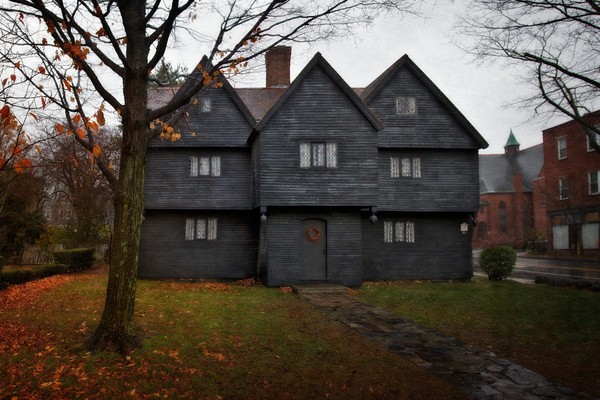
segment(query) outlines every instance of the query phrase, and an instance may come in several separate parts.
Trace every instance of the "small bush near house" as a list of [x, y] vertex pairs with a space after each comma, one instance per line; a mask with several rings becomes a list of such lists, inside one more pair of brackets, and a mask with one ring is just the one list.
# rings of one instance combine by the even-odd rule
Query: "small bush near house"
[[20, 269], [8, 270], [3, 273], [0, 280], [4, 285], [13, 284], [21, 284], [33, 280], [68, 272], [69, 268], [68, 266], [60, 264], [49, 264], [47, 265], [43, 265], [29, 269]]
[[480, 256], [480, 266], [483, 271], [487, 273], [490, 280], [501, 280], [509, 276], [513, 271], [516, 261], [516, 253], [514, 249], [507, 245], [496, 245], [484, 249]]
[[58, 264], [63, 264], [68, 266], [70, 271], [75, 271], [89, 268], [92, 266], [94, 259], [94, 248], [79, 248], [77, 249], [71, 249], [58, 251], [54, 252], [54, 261]]

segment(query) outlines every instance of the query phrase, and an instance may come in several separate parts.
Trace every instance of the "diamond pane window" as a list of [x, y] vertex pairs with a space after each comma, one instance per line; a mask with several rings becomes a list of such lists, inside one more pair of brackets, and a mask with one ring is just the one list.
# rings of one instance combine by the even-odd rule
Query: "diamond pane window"
[[411, 159], [409, 158], [403, 158], [402, 161], [402, 176], [405, 177], [410, 177], [411, 175]]
[[394, 231], [394, 227], [393, 222], [388, 221], [384, 221], [384, 242], [387, 243], [392, 243], [394, 238], [393, 231]]
[[192, 218], [188, 218], [186, 219], [185, 230], [185, 240], [194, 240], [194, 219]]
[[395, 228], [394, 241], [396, 242], [400, 242], [404, 241], [404, 234], [405, 236], [404, 227], [404, 223], [402, 222], [396, 222], [395, 224]]
[[199, 171], [199, 175], [206, 176], [210, 175], [210, 157], [200, 157]]
[[390, 177], [394, 178], [398, 178], [400, 175], [400, 158], [396, 156], [392, 156], [391, 158], [390, 156]]
[[217, 219], [215, 218], [209, 218], [208, 220], [207, 233], [207, 239], [210, 240], [216, 240], [217, 238]]
[[300, 167], [303, 168], [310, 168], [311, 164], [311, 150], [310, 143], [300, 143]]
[[211, 98], [209, 97], [204, 97], [203, 99], [202, 97], [200, 104], [201, 112], [210, 112], [211, 110]]
[[414, 243], [415, 241], [415, 226], [414, 222], [410, 221], [408, 221], [407, 220], [405, 229], [406, 231], [406, 242], [409, 243]]
[[191, 156], [189, 160], [189, 175], [193, 177], [199, 176], [198, 175], [198, 157], [192, 156]]
[[337, 166], [337, 143], [327, 143], [326, 146], [326, 164], [327, 168], [336, 168]]
[[211, 157], [211, 176], [213, 176], [217, 177], [221, 175], [221, 163], [220, 156], [215, 156]]
[[412, 174], [413, 178], [420, 178], [421, 176], [421, 167], [420, 158], [416, 157], [412, 159]]
[[313, 166], [325, 166], [325, 143], [312, 143], [313, 161]]
[[416, 114], [416, 99], [413, 97], [397, 97], [396, 100], [396, 114], [401, 115], [407, 115]]
[[199, 239], [206, 239], [206, 219], [197, 219], [196, 222], [196, 238]]

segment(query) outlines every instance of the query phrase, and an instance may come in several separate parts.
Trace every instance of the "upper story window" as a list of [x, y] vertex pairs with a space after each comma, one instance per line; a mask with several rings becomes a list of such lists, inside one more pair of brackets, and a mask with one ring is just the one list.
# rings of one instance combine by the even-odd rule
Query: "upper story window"
[[567, 200], [568, 198], [568, 184], [567, 179], [566, 177], [562, 177], [560, 178], [559, 179], [559, 199], [562, 200]]
[[384, 242], [387, 243], [399, 242], [414, 243], [415, 241], [415, 225], [414, 221], [384, 221], [383, 228], [384, 226]]
[[562, 137], [557, 139], [556, 144], [557, 142], [557, 152], [558, 158], [559, 160], [566, 159], [567, 157], [567, 141], [565, 137]]
[[191, 156], [189, 160], [189, 175], [193, 177], [202, 176], [211, 176], [216, 177], [221, 176], [221, 163], [220, 156], [203, 156], [199, 157], [195, 156]]
[[393, 178], [405, 177], [420, 178], [421, 176], [421, 161], [419, 157], [408, 157], [390, 156], [390, 176]]
[[202, 97], [200, 100], [200, 111], [204, 113], [205, 112], [210, 112], [212, 107], [212, 101], [211, 97]]
[[[588, 152], [595, 151], [595, 150], [592, 146], [592, 142], [597, 143], [595, 144], [600, 144], [600, 134], [596, 133], [592, 133], [593, 135], [593, 139], [590, 139], [590, 137], [586, 135], [587, 150]], [[600, 125], [595, 127], [597, 128], [595, 129], [600, 129]]]
[[396, 115], [412, 115], [417, 113], [416, 98], [414, 97], [396, 97]]
[[338, 163], [337, 160], [338, 154], [337, 143], [313, 142], [302, 142], [299, 147], [300, 157], [300, 167], [303, 168], [319, 167], [326, 168], [337, 168]]
[[217, 218], [187, 218], [185, 228], [185, 240], [217, 240]]
[[593, 171], [588, 174], [589, 192], [590, 195], [600, 194], [599, 186], [600, 176], [600, 170], [595, 170], [597, 171]]

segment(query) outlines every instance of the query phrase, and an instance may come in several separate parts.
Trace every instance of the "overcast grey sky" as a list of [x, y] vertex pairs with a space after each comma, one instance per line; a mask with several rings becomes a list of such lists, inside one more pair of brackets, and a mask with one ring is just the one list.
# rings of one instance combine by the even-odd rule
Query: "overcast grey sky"
[[[502, 153], [510, 131], [513, 130], [523, 149], [542, 142], [542, 129], [565, 121], [565, 119], [543, 120], [534, 118], [533, 110], [511, 107], [519, 97], [526, 96], [532, 89], [520, 81], [517, 70], [500, 63], [479, 63], [454, 44], [452, 40], [461, 39], [454, 27], [467, 10], [468, 0], [438, 1], [433, 4], [423, 5], [420, 11], [425, 18], [407, 15], [401, 18], [397, 16], [381, 16], [369, 28], [356, 31], [355, 37], [307, 45], [296, 44], [292, 46], [292, 80], [317, 51], [321, 52], [349, 85], [353, 87], [364, 87], [404, 54], [408, 55], [446, 95], [484, 137], [490, 146], [481, 153]], [[201, 57], [200, 48], [196, 54], [184, 45], [178, 54], [172, 53], [168, 58], [184, 61], [191, 69]], [[249, 85], [244, 76], [239, 76], [233, 84], [240, 87], [257, 86], [261, 81], [253, 80]]]

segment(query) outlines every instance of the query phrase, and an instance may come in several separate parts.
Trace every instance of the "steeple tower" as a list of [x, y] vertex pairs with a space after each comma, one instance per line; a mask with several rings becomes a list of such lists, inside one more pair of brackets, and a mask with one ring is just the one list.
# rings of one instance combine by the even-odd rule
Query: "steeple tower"
[[505, 151], [505, 154], [511, 154], [518, 153], [520, 149], [520, 144], [517, 140], [511, 128], [510, 133], [508, 139], [504, 147]]

